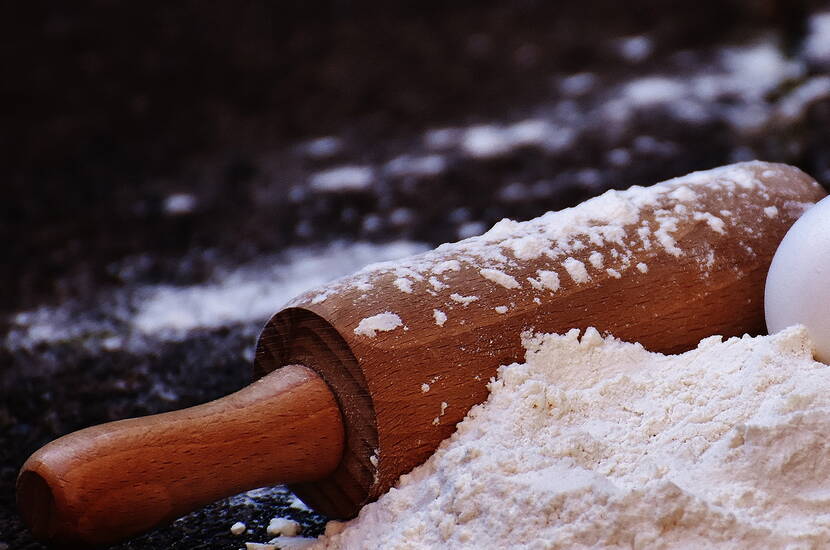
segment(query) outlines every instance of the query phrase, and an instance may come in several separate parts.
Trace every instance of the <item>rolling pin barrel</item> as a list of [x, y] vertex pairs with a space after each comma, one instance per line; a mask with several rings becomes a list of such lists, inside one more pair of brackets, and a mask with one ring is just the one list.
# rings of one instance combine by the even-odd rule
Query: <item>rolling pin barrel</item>
[[520, 224], [504, 220], [488, 233], [395, 264], [379, 265], [298, 297], [269, 321], [258, 340], [255, 369], [261, 381], [224, 399], [184, 411], [108, 424], [76, 432], [47, 445], [28, 460], [19, 476], [18, 499], [25, 519], [41, 539], [104, 544], [151, 528], [213, 500], [251, 487], [287, 482], [305, 502], [329, 517], [352, 518], [362, 506], [381, 495], [402, 475], [427, 459], [473, 406], [487, 399], [487, 383], [500, 366], [524, 359], [523, 332], [561, 332], [590, 326], [657, 351], [673, 353], [693, 348], [701, 338], [717, 333], [726, 336], [764, 332], [763, 290], [766, 273], [779, 241], [805, 208], [825, 195], [820, 186], [800, 170], [784, 165], [753, 162], [697, 173], [652, 187], [607, 194], [572, 208]]
[[809, 175], [789, 165], [749, 162], [693, 174], [650, 187], [610, 193], [569, 209], [519, 224], [505, 220], [485, 235], [438, 248], [403, 262], [374, 267], [298, 297], [267, 324], [259, 339], [255, 368], [260, 375], [288, 363], [299, 362], [316, 371], [333, 388], [345, 422], [346, 446], [341, 464], [328, 478], [291, 487], [305, 502], [328, 516], [347, 518], [388, 490], [399, 477], [427, 459], [474, 405], [487, 399], [487, 383], [500, 366], [524, 360], [523, 331], [558, 333], [591, 326], [625, 340], [639, 342], [652, 351], [675, 353], [694, 348], [700, 339], [715, 334], [730, 336], [764, 332], [763, 289], [767, 270], [779, 242], [804, 209], [826, 194]]

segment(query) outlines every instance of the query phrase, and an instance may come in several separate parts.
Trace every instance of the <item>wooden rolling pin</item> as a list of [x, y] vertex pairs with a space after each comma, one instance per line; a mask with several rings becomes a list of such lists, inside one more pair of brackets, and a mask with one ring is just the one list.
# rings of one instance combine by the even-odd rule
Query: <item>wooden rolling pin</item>
[[36, 452], [23, 466], [18, 481], [18, 505], [36, 537], [59, 544], [107, 544], [144, 531], [224, 496], [260, 486], [289, 483], [301, 499], [325, 515], [346, 519], [390, 488], [401, 475], [426, 460], [472, 406], [487, 399], [487, 383], [500, 365], [523, 360], [522, 331], [557, 332], [592, 326], [657, 351], [678, 352], [694, 347], [702, 337], [763, 332], [763, 284], [773, 253], [788, 228], [808, 205], [825, 196], [820, 186], [796, 168], [756, 161], [694, 174], [651, 187], [608, 193], [576, 207], [522, 223], [502, 221], [486, 234], [393, 264], [377, 265], [297, 298], [268, 322], [258, 341], [255, 366], [259, 381], [228, 397], [186, 410], [95, 426], [60, 438]]

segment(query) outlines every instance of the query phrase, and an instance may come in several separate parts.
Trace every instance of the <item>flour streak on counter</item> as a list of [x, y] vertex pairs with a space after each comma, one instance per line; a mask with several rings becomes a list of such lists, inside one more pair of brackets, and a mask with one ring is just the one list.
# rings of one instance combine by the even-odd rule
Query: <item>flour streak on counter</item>
[[[19, 313], [13, 320], [15, 326], [7, 338], [11, 347], [30, 347], [42, 342], [57, 342], [75, 340], [91, 341], [95, 345], [115, 349], [131, 341], [138, 345], [142, 339], [182, 339], [192, 330], [217, 328], [236, 323], [259, 325], [295, 295], [372, 263], [392, 260], [424, 251], [428, 245], [404, 241], [383, 244], [363, 243], [335, 243], [324, 248], [293, 249], [249, 264], [218, 271], [207, 283], [188, 286], [143, 286], [126, 293], [117, 291], [101, 297], [101, 302], [112, 301], [115, 305], [106, 309], [115, 313], [111, 319], [77, 317], [71, 305]], [[318, 293], [316, 301], [323, 302], [328, 295]]]

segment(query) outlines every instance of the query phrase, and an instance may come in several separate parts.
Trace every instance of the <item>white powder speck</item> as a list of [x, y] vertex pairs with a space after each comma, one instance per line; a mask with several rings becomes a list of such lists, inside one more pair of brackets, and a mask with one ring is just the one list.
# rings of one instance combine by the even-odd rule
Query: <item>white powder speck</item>
[[644, 106], [678, 101], [688, 94], [687, 88], [681, 83], [673, 79], [660, 76], [651, 76], [632, 81], [625, 86], [623, 90], [624, 96], [633, 104], [637, 106]]
[[402, 278], [398, 277], [400, 278], [395, 279], [393, 284], [402, 292], [411, 294], [413, 292], [412, 287], [412, 281], [406, 278]]
[[704, 220], [710, 228], [718, 233], [723, 234], [725, 233], [724, 228], [724, 221], [721, 219], [708, 212], [694, 212], [694, 220]]
[[460, 271], [461, 266], [458, 260], [448, 260], [437, 263], [433, 266], [431, 270], [433, 274], [439, 275], [445, 272], [450, 271]]
[[483, 277], [508, 289], [515, 289], [521, 286], [515, 278], [497, 269], [481, 269], [479, 272]]
[[779, 101], [776, 111], [780, 119], [789, 121], [794, 123], [802, 119], [807, 109], [811, 105], [830, 96], [830, 77], [822, 75], [815, 77], [809, 79], [796, 88]]
[[446, 402], [442, 402], [440, 412], [438, 416], [433, 419], [432, 424], [436, 426], [440, 424], [440, 418], [444, 415], [448, 405]]
[[339, 153], [342, 148], [342, 143], [339, 138], [332, 136], [327, 136], [315, 139], [307, 143], [304, 148], [305, 153], [310, 156], [316, 158], [326, 158], [331, 157]]
[[289, 501], [289, 507], [297, 509], [306, 511], [310, 511], [309, 507], [301, 500], [295, 495], [291, 494]]
[[501, 156], [507, 154], [512, 148], [511, 144], [504, 132], [501, 128], [494, 126], [486, 125], [470, 127], [465, 133], [462, 139], [462, 148], [465, 153], [473, 157], [480, 158], [489, 158]]
[[650, 250], [652, 246], [650, 236], [651, 236], [651, 232], [650, 228], [646, 225], [637, 228], [638, 237], [640, 237], [644, 250]]
[[386, 332], [394, 329], [403, 325], [401, 318], [397, 314], [390, 312], [385, 312], [373, 316], [362, 319], [358, 325], [354, 330], [355, 334], [374, 338], [379, 331]]
[[697, 194], [688, 187], [686, 186], [679, 186], [669, 195], [676, 200], [687, 202], [692, 202], [697, 198]]
[[547, 270], [538, 270], [537, 275], [542, 287], [549, 290], [553, 292], [559, 290], [560, 286], [560, 280], [559, 276], [556, 272]]
[[764, 207], [764, 212], [766, 216], [770, 218], [774, 218], [778, 216], [778, 211], [777, 207], [774, 206]]
[[246, 532], [246, 524], [242, 522], [235, 522], [230, 528], [230, 532], [235, 535], [240, 535]]
[[421, 389], [422, 393], [427, 393], [430, 389], [430, 385], [426, 383], [422, 383], [421, 385]]
[[642, 262], [639, 262], [636, 266], [637, 269], [642, 273], [647, 273], [648, 271], [648, 265]]
[[163, 208], [165, 213], [172, 216], [182, 215], [191, 213], [195, 210], [197, 202], [196, 198], [194, 195], [186, 193], [176, 193], [166, 197], [163, 204]]
[[589, 261], [592, 266], [597, 269], [602, 269], [604, 260], [603, 254], [597, 251], [593, 251], [589, 256]]
[[585, 267], [584, 263], [572, 257], [568, 257], [562, 264], [574, 282], [579, 283], [589, 282], [590, 278]]
[[446, 168], [446, 159], [442, 156], [433, 154], [419, 157], [406, 156], [406, 155], [395, 158], [387, 163], [384, 168], [385, 172], [390, 175], [399, 177], [416, 176], [423, 177], [440, 175]]
[[578, 96], [583, 95], [590, 91], [594, 86], [597, 80], [596, 75], [589, 73], [578, 73], [562, 78], [559, 84], [559, 88], [564, 95], [571, 96]]
[[506, 240], [503, 244], [503, 247], [509, 249], [517, 259], [522, 260], [536, 259], [546, 252], [550, 250], [550, 244], [549, 240], [540, 235], [532, 235], [532, 234]]
[[631, 160], [631, 155], [627, 149], [621, 148], [617, 148], [608, 152], [606, 156], [609, 163], [614, 166], [625, 166], [629, 164]]
[[439, 291], [444, 289], [447, 288], [447, 285], [443, 283], [435, 277], [433, 276], [428, 279], [429, 284], [431, 285], [434, 290]]
[[114, 351], [122, 348], [124, 342], [122, 338], [118, 336], [112, 336], [104, 338], [102, 342], [102, 346], [105, 350], [110, 351]]
[[502, 314], [504, 314], [508, 312], [509, 308], [506, 306], [497, 306], [493, 308], [497, 313]]
[[614, 278], [619, 279], [621, 278], [621, 274], [616, 270], [611, 268], [606, 269], [606, 271], [610, 276]]
[[474, 408], [427, 462], [401, 478], [395, 489], [362, 509], [358, 518], [346, 524], [332, 522], [314, 550], [394, 548], [671, 548], [728, 548], [736, 550], [763, 548], [822, 548], [830, 545], [830, 512], [825, 505], [830, 488], [830, 393], [830, 367], [813, 361], [806, 330], [797, 326], [770, 337], [705, 338], [695, 350], [674, 357], [648, 352], [640, 346], [602, 337], [591, 328], [580, 338], [576, 329], [564, 335], [525, 335], [526, 363], [501, 367], [486, 402]]
[[456, 128], [439, 128], [437, 129], [428, 130], [424, 135], [424, 142], [426, 146], [431, 149], [444, 150], [454, 147], [460, 139], [461, 131]]
[[275, 517], [271, 519], [267, 528], [267, 534], [274, 536], [295, 536], [300, 532], [301, 528], [299, 523], [291, 519], [280, 517]]
[[620, 40], [618, 45], [621, 56], [626, 60], [633, 63], [638, 63], [646, 59], [651, 55], [653, 48], [653, 44], [651, 40], [645, 36], [632, 36]]
[[313, 190], [321, 192], [336, 192], [359, 191], [367, 189], [372, 183], [374, 176], [374, 172], [372, 168], [367, 166], [342, 166], [314, 174], [309, 181], [309, 185]]
[[814, 63], [820, 64], [825, 67], [830, 63], [830, 12], [826, 11], [811, 14], [808, 21], [808, 33], [803, 46], [804, 53], [808, 60]]
[[466, 306], [475, 301], [479, 299], [478, 296], [465, 296], [455, 293], [454, 293], [449, 296], [453, 301], [458, 302]]
[[684, 253], [677, 245], [672, 233], [677, 231], [679, 220], [675, 217], [667, 216], [658, 217], [659, 226], [657, 230], [653, 233], [657, 240], [667, 252], [675, 256], [680, 256]]
[[434, 320], [436, 325], [443, 326], [447, 320], [447, 316], [445, 312], [434, 308], [433, 313]]
[[314, 296], [311, 301], [312, 304], [317, 304], [322, 303], [329, 298], [332, 294], [331, 292], [327, 291], [323, 291]]

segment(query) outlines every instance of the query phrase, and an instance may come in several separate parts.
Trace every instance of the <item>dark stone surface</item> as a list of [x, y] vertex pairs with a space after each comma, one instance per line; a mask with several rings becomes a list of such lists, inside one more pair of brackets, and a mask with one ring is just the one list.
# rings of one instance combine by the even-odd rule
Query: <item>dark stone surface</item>
[[[830, 179], [830, 91], [821, 87], [827, 60], [804, 47], [818, 2], [713, 0], [675, 5], [657, 1], [385, 3], [287, 2], [141, 4], [98, 0], [77, 8], [36, 2], [16, 5], [14, 14], [1, 18], [0, 148], [4, 153], [0, 237], [5, 246], [0, 298], [0, 547], [39, 549], [22, 527], [12, 502], [15, 473], [30, 452], [59, 435], [94, 423], [185, 407], [229, 393], [247, 383], [253, 346], [262, 318], [220, 323], [175, 335], [140, 332], [131, 324], [148, 290], [162, 284], [187, 289], [294, 247], [315, 248], [335, 240], [389, 241], [403, 239], [436, 245], [506, 216], [523, 219], [575, 204], [606, 189], [651, 183], [690, 171], [754, 157], [797, 164], [826, 184]], [[269, 517], [288, 514], [301, 521], [308, 536], [320, 534], [324, 518], [286, 506], [286, 495], [278, 490], [244, 500], [222, 501], [119, 548], [237, 548], [246, 540], [264, 541]], [[317, 190], [307, 182], [322, 170], [355, 164], [373, 169], [371, 185], [352, 191]], [[511, 123], [546, 120], [571, 137], [558, 145], [504, 138]], [[463, 142], [471, 125], [489, 125], [508, 146], [496, 154], [478, 154]], [[672, 80], [663, 101], [633, 95], [631, 85], [656, 74]], [[396, 170], [393, 159], [440, 156], [440, 171]], [[334, 135], [339, 146], [323, 155], [309, 150], [308, 139]], [[770, 46], [757, 56], [730, 57], [729, 45], [748, 47], [759, 40]], [[705, 95], [697, 89], [705, 75], [720, 77], [718, 93]], [[429, 130], [450, 128], [447, 146], [429, 145]], [[171, 209], [170, 196], [179, 193], [192, 198], [193, 208]], [[246, 521], [254, 531], [236, 538], [227, 531], [236, 520]], [[767, 84], [745, 78], [754, 62], [762, 74], [776, 74]], [[647, 35], [646, 52], [636, 40], [626, 55], [624, 38]], [[582, 84], [568, 76], [590, 72]]]

